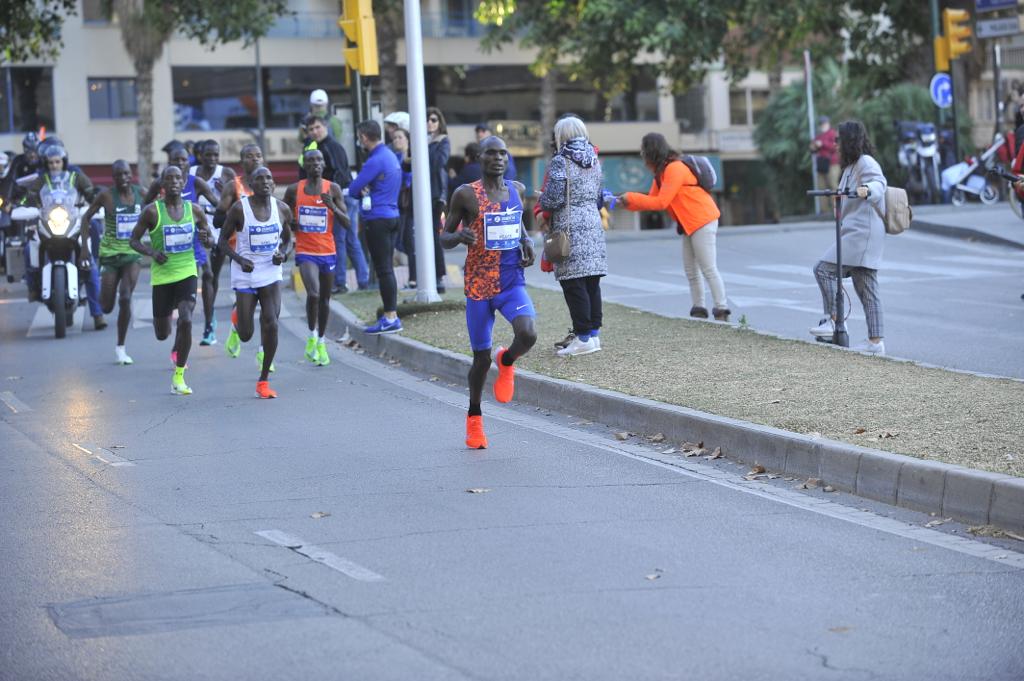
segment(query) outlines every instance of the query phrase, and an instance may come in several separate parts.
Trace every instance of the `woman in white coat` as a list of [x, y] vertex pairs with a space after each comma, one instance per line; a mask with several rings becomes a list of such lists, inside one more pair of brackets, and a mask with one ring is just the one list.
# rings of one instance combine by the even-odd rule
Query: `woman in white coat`
[[[839, 184], [840, 190], [847, 191], [855, 189], [859, 198], [841, 198], [842, 278], [851, 277], [856, 292], [863, 306], [867, 324], [868, 338], [853, 349], [880, 356], [884, 354], [882, 305], [879, 292], [878, 271], [882, 263], [885, 230], [881, 215], [885, 212], [884, 197], [887, 181], [878, 163], [872, 156], [875, 152], [863, 124], [858, 121], [846, 121], [839, 126], [838, 133], [842, 173]], [[836, 249], [833, 244], [813, 269], [822, 295], [824, 317], [818, 325], [810, 330], [812, 335], [825, 337], [833, 334], [835, 316], [846, 312], [835, 310], [836, 284], [837, 280]]]

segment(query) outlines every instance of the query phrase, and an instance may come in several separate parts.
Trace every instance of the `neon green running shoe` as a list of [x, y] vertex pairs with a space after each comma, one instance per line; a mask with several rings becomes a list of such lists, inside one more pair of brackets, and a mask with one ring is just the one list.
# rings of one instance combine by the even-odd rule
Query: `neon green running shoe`
[[309, 337], [307, 340], [304, 353], [305, 358], [309, 360], [311, 363], [316, 364], [319, 362], [317, 348], [317, 339], [314, 337]]
[[[263, 350], [259, 349], [256, 354], [256, 362], [258, 367], [262, 370], [264, 357], [265, 355]], [[270, 372], [275, 372], [276, 368], [273, 362], [272, 362], [269, 369]]]
[[241, 341], [237, 331], [233, 326], [226, 340], [224, 345], [226, 353], [233, 358], [239, 357], [241, 349]]
[[172, 393], [180, 395], [189, 395], [193, 393], [192, 389], [185, 383], [183, 376], [179, 376], [175, 374], [172, 379]]
[[317, 361], [320, 366], [326, 366], [330, 364], [330, 358], [327, 352], [325, 341], [318, 341], [316, 345]]

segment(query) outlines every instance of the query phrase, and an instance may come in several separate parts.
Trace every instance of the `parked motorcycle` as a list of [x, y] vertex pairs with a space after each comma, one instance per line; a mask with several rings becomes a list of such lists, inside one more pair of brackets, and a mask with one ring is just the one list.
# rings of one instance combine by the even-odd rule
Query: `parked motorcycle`
[[965, 204], [968, 196], [976, 196], [983, 204], [988, 205], [996, 203], [1000, 197], [999, 189], [987, 179], [998, 164], [997, 156], [999, 148], [1005, 143], [1005, 138], [1001, 134], [996, 134], [992, 145], [978, 157], [970, 157], [964, 162], [950, 168], [945, 172], [950, 172], [953, 168], [957, 168], [957, 172], [951, 174], [949, 180], [952, 186], [951, 199], [954, 206], [961, 206]]
[[78, 268], [80, 244], [82, 198], [71, 182], [70, 176], [65, 172], [64, 177], [54, 180], [48, 176], [46, 184], [39, 192], [39, 207], [20, 206], [12, 210], [11, 217], [13, 221], [25, 221], [29, 223], [25, 235], [30, 268], [41, 268], [41, 299], [54, 316], [55, 338], [64, 338], [67, 327], [79, 302], [79, 285]]
[[897, 121], [899, 142], [898, 157], [899, 164], [907, 175], [907, 190], [915, 203], [937, 203], [941, 200], [940, 183], [940, 164], [938, 138], [934, 124], [925, 122], [911, 121]]

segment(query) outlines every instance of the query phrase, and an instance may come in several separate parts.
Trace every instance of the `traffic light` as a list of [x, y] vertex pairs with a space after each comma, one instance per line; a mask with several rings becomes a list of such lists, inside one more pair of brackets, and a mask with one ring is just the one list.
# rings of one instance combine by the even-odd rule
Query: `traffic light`
[[345, 35], [347, 43], [344, 53], [346, 66], [357, 71], [364, 76], [378, 76], [379, 72], [376, 30], [372, 7], [372, 0], [343, 0], [343, 15], [338, 23]]
[[948, 45], [948, 59], [954, 59], [973, 50], [969, 39], [972, 35], [972, 30], [968, 23], [970, 19], [969, 11], [958, 9], [944, 9], [943, 14], [943, 23], [945, 39]]
[[936, 72], [950, 72], [949, 46], [948, 42], [944, 36], [939, 36], [934, 39], [933, 47], [934, 51], [935, 69]]

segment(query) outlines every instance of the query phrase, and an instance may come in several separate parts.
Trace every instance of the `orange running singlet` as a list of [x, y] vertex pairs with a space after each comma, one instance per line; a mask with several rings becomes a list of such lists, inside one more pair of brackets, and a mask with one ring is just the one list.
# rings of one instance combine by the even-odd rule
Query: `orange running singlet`
[[295, 215], [298, 227], [296, 234], [295, 253], [321, 256], [337, 254], [333, 234], [333, 211], [326, 206], [320, 195], [330, 193], [331, 182], [321, 179], [320, 194], [306, 194], [307, 180], [302, 180], [298, 183]]

